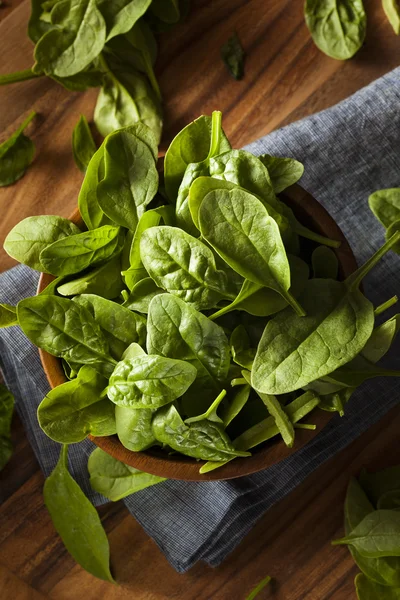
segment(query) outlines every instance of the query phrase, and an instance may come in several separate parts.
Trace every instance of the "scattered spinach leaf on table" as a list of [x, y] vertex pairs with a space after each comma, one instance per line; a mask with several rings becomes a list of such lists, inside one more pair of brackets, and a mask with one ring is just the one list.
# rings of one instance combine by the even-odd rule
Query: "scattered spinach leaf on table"
[[221, 48], [221, 57], [232, 77], [237, 80], [243, 79], [244, 69], [245, 53], [243, 49], [236, 31], [234, 33], [229, 39]]
[[24, 175], [26, 170], [33, 160], [35, 152], [35, 146], [31, 139], [23, 133], [26, 128], [36, 115], [33, 111], [22, 124], [7, 140], [0, 144], [0, 187], [11, 185]]

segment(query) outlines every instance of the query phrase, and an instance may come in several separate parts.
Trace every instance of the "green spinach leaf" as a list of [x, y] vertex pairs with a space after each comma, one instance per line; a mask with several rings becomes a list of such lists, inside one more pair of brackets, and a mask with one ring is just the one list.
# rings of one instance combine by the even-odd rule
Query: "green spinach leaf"
[[369, 558], [374, 558], [396, 556], [400, 556], [400, 512], [393, 510], [377, 510], [367, 515], [346, 537], [333, 541], [332, 545], [351, 545], [363, 556]]
[[400, 600], [400, 587], [396, 588], [381, 585], [369, 579], [365, 574], [361, 573], [356, 576], [355, 581], [356, 591], [358, 600]]
[[[382, 5], [385, 13], [389, 22], [393, 28], [396, 35], [400, 35], [400, 8], [398, 0], [382, 0]], [[400, 591], [399, 596], [400, 598]]]
[[324, 246], [318, 246], [313, 252], [311, 258], [314, 278], [324, 278], [337, 280], [338, 275], [339, 264], [335, 253], [331, 248]]
[[96, 146], [94, 141], [87, 121], [85, 117], [82, 114], [79, 120], [73, 131], [72, 140], [72, 146], [74, 159], [76, 164], [81, 171], [85, 173], [92, 158], [96, 151]]
[[229, 39], [221, 48], [221, 56], [229, 72], [234, 79], [239, 80], [243, 78], [244, 72], [245, 53], [243, 49], [236, 31], [234, 33]]
[[24, 175], [26, 170], [33, 160], [35, 152], [35, 146], [31, 139], [23, 133], [26, 128], [36, 115], [33, 111], [17, 130], [7, 140], [0, 144], [0, 186], [7, 186], [12, 184]]
[[158, 287], [151, 277], [145, 277], [133, 286], [132, 291], [124, 296], [125, 300], [123, 306], [131, 310], [146, 314], [149, 312], [149, 307], [152, 300], [156, 295], [163, 293], [164, 290]]
[[18, 325], [18, 320], [17, 316], [16, 307], [4, 303], [0, 303], [0, 328], [3, 328]]
[[106, 36], [107, 40], [130, 31], [138, 20], [146, 11], [151, 4], [151, 0], [114, 0], [110, 3], [109, 0], [97, 0], [98, 7], [105, 21], [107, 31]]
[[303, 164], [292, 158], [287, 158], [272, 156], [268, 154], [263, 154], [258, 157], [259, 159], [267, 169], [269, 174], [274, 192], [277, 194], [281, 192], [295, 183], [302, 177], [304, 170]]
[[63, 296], [72, 296], [82, 294], [93, 294], [108, 299], [114, 299], [120, 294], [124, 287], [121, 275], [120, 257], [118, 254], [103, 264], [78, 278], [59, 285], [61, 278], [57, 278], [57, 292]]
[[110, 572], [109, 563], [110, 554], [108, 541], [97, 511], [68, 472], [68, 446], [63, 446], [60, 455], [59, 461], [50, 476], [46, 479], [43, 492], [46, 506], [49, 512], [56, 530], [60, 536], [66, 548], [80, 566], [96, 577], [110, 582], [114, 581]]
[[128, 449], [135, 452], [145, 450], [157, 443], [152, 430], [152, 420], [156, 411], [148, 408], [139, 409], [116, 405], [115, 410], [116, 427], [118, 437], [122, 444]]

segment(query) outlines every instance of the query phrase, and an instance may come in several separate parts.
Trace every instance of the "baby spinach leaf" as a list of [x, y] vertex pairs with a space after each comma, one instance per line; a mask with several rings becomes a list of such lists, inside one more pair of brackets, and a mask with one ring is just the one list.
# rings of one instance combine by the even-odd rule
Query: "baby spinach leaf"
[[230, 191], [222, 190], [209, 192], [200, 206], [199, 213], [199, 221], [201, 233], [219, 254], [234, 270], [247, 279], [258, 284], [275, 290], [288, 302], [299, 315], [305, 314], [301, 306], [290, 293], [290, 269], [286, 254], [277, 224], [269, 215], [262, 203], [256, 198], [244, 190], [234, 189]]
[[268, 322], [259, 344], [252, 372], [252, 386], [258, 391], [270, 394], [286, 393], [301, 388], [315, 380], [328, 375], [351, 360], [360, 353], [372, 333], [374, 318], [373, 306], [358, 289], [362, 279], [380, 259], [398, 241], [397, 234], [360, 268], [343, 282], [318, 279], [309, 281], [300, 299], [308, 316], [300, 319], [287, 308]]
[[51, 22], [53, 27], [42, 36], [36, 45], [34, 55], [36, 62], [35, 71], [44, 72], [48, 75], [55, 75], [59, 77], [69, 77], [82, 71], [99, 55], [104, 46], [106, 38], [106, 24], [102, 15], [98, 8], [96, 0], [62, 0], [56, 3], [51, 13]]
[[157, 295], [163, 293], [163, 290], [157, 286], [155, 282], [150, 277], [146, 277], [137, 283], [136, 283], [129, 295], [126, 296], [123, 306], [131, 310], [140, 312], [146, 314], [148, 313], [150, 304], [153, 298]]
[[151, 301], [148, 318], [147, 337], [147, 347], [150, 354], [156, 354], [170, 358], [179, 359], [191, 364], [197, 369], [196, 382], [201, 394], [210, 399], [219, 391], [228, 374], [230, 358], [228, 341], [222, 328], [210, 321], [207, 317], [176, 297], [169, 294], [162, 294], [157, 296]]
[[311, 258], [314, 278], [318, 278], [337, 279], [339, 266], [338, 260], [333, 250], [325, 246], [318, 246], [313, 252]]
[[77, 273], [91, 266], [108, 259], [120, 248], [122, 249], [121, 242], [121, 228], [108, 225], [105, 225], [96, 229], [62, 238], [45, 247], [41, 252], [39, 257], [40, 263], [44, 265], [45, 271], [57, 276], [67, 275]]
[[267, 576], [257, 584], [257, 585], [246, 598], [246, 600], [254, 600], [258, 595], [271, 581], [271, 577]]
[[40, 260], [40, 254], [42, 250], [56, 241], [69, 236], [79, 234], [80, 230], [75, 224], [68, 220], [57, 216], [44, 215], [44, 216], [27, 217], [21, 221], [10, 231], [5, 240], [4, 245], [5, 251], [13, 258], [19, 262], [41, 272], [48, 272]]
[[340, 60], [350, 59], [361, 47], [364, 41], [366, 30], [366, 17], [362, 0], [306, 0], [304, 8], [306, 22], [314, 42], [321, 51], [333, 58]]
[[78, 198], [78, 205], [79, 211], [88, 229], [90, 230], [98, 228], [104, 225], [111, 225], [112, 221], [104, 213], [100, 207], [97, 195], [97, 189], [98, 183], [104, 178], [104, 142], [96, 152], [95, 152], [88, 165]]
[[6, 386], [0, 383], [0, 471], [2, 470], [12, 456], [13, 446], [11, 439], [11, 424], [14, 407], [14, 396], [6, 387]]
[[35, 146], [31, 139], [22, 133], [37, 114], [33, 111], [22, 124], [7, 140], [0, 144], [0, 186], [8, 186], [18, 180], [24, 175], [27, 168], [33, 160], [35, 152]]
[[179, 0], [153, 0], [150, 7], [151, 12], [159, 19], [167, 23], [175, 23], [179, 21], [180, 15]]
[[126, 33], [134, 26], [137, 21], [146, 11], [151, 4], [151, 0], [113, 0], [113, 3], [106, 0], [98, 0], [97, 5], [105, 21], [107, 31], [106, 36], [107, 40], [119, 35]]
[[[240, 310], [259, 317], [265, 317], [280, 311], [288, 305], [287, 301], [279, 294], [273, 290], [262, 286], [246, 279], [245, 279], [237, 296], [231, 303], [222, 308], [208, 318], [213, 320], [233, 310]], [[292, 255], [288, 255], [291, 277], [291, 287], [289, 288], [292, 295], [297, 298], [303, 290], [308, 279], [309, 273], [308, 265], [304, 261], [297, 257]]]
[[0, 328], [3, 328], [18, 325], [18, 320], [17, 316], [16, 307], [4, 303], [0, 303]]
[[91, 314], [96, 322], [100, 327], [109, 344], [111, 354], [115, 359], [119, 360], [126, 349], [131, 343], [145, 344], [146, 334], [146, 321], [144, 317], [133, 312], [114, 302], [92, 294], [82, 294], [74, 298], [73, 301], [86, 308]]
[[88, 469], [90, 477], [90, 483], [93, 490], [96, 491], [112, 501], [117, 501], [141, 490], [166, 480], [165, 478], [160, 477], [140, 471], [117, 460], [99, 448], [96, 448], [89, 457], [88, 464]]
[[76, 164], [81, 171], [85, 173], [92, 158], [96, 151], [96, 146], [94, 141], [87, 121], [85, 117], [82, 114], [79, 120], [73, 131], [72, 140], [73, 155]]
[[302, 177], [304, 170], [303, 164], [292, 158], [275, 157], [268, 154], [263, 154], [258, 157], [259, 159], [267, 169], [270, 177], [273, 189], [276, 194], [281, 192], [295, 183]]
[[99, 326], [87, 309], [68, 299], [50, 295], [41, 295], [21, 300], [16, 308], [20, 327], [32, 343], [53, 355], [78, 364], [87, 364], [109, 374], [116, 362], [110, 355], [107, 341]]
[[[396, 35], [400, 35], [400, 8], [398, 0], [382, 0], [382, 5], [387, 18], [393, 29]], [[400, 596], [400, 590], [399, 592], [399, 598]]]
[[213, 307], [222, 298], [230, 295], [226, 274], [216, 269], [215, 259], [211, 250], [199, 240], [187, 234], [180, 229], [168, 226], [151, 227], [142, 233], [140, 244], [140, 252], [145, 269], [158, 286], [179, 297], [199, 310]]
[[[254, 155], [244, 150], [231, 150], [227, 152], [210, 159], [210, 175], [214, 178], [230, 182], [239, 186], [248, 192], [255, 195], [262, 201], [267, 204], [266, 209], [271, 213], [271, 208], [278, 209], [280, 204], [276, 197], [268, 171], [262, 162]], [[278, 222], [280, 214], [271, 214]]]
[[158, 408], [173, 401], [182, 395], [195, 380], [197, 371], [194, 366], [181, 360], [176, 360], [153, 355], [144, 355], [131, 359], [127, 359], [119, 362], [111, 375], [107, 392], [110, 399], [117, 405], [135, 408]]
[[229, 72], [234, 79], [239, 80], [243, 78], [244, 72], [244, 66], [245, 54], [236, 31], [229, 39], [221, 48], [221, 56]]
[[67, 444], [79, 442], [86, 438], [89, 434], [96, 436], [108, 436], [116, 433], [115, 406], [106, 398], [101, 398], [101, 394], [107, 384], [107, 380], [89, 365], [82, 367], [79, 371], [77, 378], [53, 388], [44, 398], [38, 408], [38, 420], [40, 426], [47, 436], [55, 441]]
[[[202, 116], [197, 119], [188, 125], [174, 138], [165, 155], [164, 170], [165, 187], [168, 198], [174, 204], [178, 194], [179, 187], [183, 178], [187, 167], [189, 163], [199, 163], [204, 161], [209, 154], [211, 140], [212, 118], [208, 116]], [[228, 151], [231, 147], [223, 131], [220, 146], [220, 153]]]
[[226, 406], [222, 411], [221, 417], [223, 421], [225, 429], [230, 424], [235, 417], [239, 414], [243, 407], [247, 402], [249, 398], [251, 390], [251, 386], [247, 384], [240, 386], [238, 390], [231, 401]]
[[256, 349], [251, 347], [250, 339], [244, 326], [242, 325], [238, 325], [231, 334], [230, 341], [230, 347], [233, 360], [239, 365], [247, 369], [251, 370], [256, 352]]
[[388, 189], [379, 190], [370, 195], [368, 200], [370, 209], [378, 220], [379, 220], [386, 229], [394, 222], [400, 219], [400, 188], [390, 188]]
[[400, 600], [400, 587], [389, 587], [385, 585], [380, 585], [370, 579], [363, 573], [360, 573], [356, 576], [355, 581], [356, 591], [358, 600]]
[[148, 408], [139, 409], [116, 405], [115, 410], [116, 427], [118, 437], [122, 444], [128, 449], [135, 452], [145, 450], [157, 443], [152, 430], [152, 420], [156, 411]]
[[50, 476], [46, 479], [43, 492], [46, 506], [49, 512], [56, 530], [60, 536], [66, 548], [80, 566], [96, 577], [110, 582], [114, 581], [110, 572], [109, 563], [109, 546], [106, 534], [103, 528], [97, 511], [68, 472], [68, 446], [62, 446], [59, 461]]
[[218, 416], [217, 411], [218, 407], [224, 399], [226, 395], [226, 390], [222, 390], [214, 401], [204, 413], [191, 417], [185, 419], [185, 424], [189, 424], [206, 420], [212, 421], [218, 423], [223, 423], [223, 420]]
[[153, 132], [158, 144], [160, 140], [162, 125], [162, 114], [159, 102], [148, 82], [139, 72], [133, 71], [131, 67], [124, 68], [118, 64], [112, 67], [112, 71], [106, 65], [103, 85], [98, 97], [94, 113], [94, 121], [100, 133], [105, 136], [118, 129], [138, 123], [142, 123], [148, 126]]
[[121, 271], [120, 262], [120, 256], [115, 256], [105, 263], [80, 277], [59, 285], [61, 277], [57, 279], [57, 292], [63, 296], [72, 296], [80, 294], [93, 294], [108, 299], [115, 299], [121, 292], [124, 286], [120, 272]]
[[206, 420], [193, 423], [189, 426], [184, 423], [174, 405], [158, 410], [153, 420], [153, 431], [155, 436], [158, 441], [185, 455], [204, 460], [213, 460], [217, 461], [238, 456], [248, 456], [248, 453], [235, 450], [231, 442], [221, 426], [217, 423]]
[[158, 174], [155, 161], [151, 150], [148, 145], [135, 134], [135, 128], [131, 126], [128, 130], [118, 131], [109, 135], [104, 144], [104, 176], [97, 188], [97, 198], [100, 206], [104, 213], [116, 223], [134, 231], [147, 206], [156, 194], [158, 187]]
[[346, 537], [332, 541], [332, 545], [352, 545], [362, 556], [366, 557], [375, 558], [393, 556], [400, 556], [400, 512], [393, 510], [377, 510], [367, 515]]

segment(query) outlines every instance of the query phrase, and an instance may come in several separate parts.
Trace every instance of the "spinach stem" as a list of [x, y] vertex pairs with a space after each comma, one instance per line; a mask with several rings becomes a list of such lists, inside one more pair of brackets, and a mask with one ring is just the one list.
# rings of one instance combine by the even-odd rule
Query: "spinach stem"
[[12, 73], [8, 74], [0, 75], [0, 85], [6, 85], [20, 82], [44, 76], [44, 74], [37, 74], [32, 71], [32, 69], [27, 69], [25, 70], [19, 71]]
[[374, 312], [375, 316], [379, 315], [385, 311], [398, 302], [398, 297], [395, 295], [389, 299], [385, 302], [375, 308]]
[[348, 277], [345, 281], [346, 286], [351, 290], [357, 289], [362, 280], [369, 272], [380, 260], [400, 239], [400, 231], [395, 232], [379, 250], [363, 265]]
[[302, 317], [306, 316], [306, 312], [300, 304], [290, 292], [280, 288], [279, 292], [282, 296], [288, 303], [291, 306], [298, 316]]
[[221, 131], [222, 115], [221, 111], [213, 111], [212, 116], [212, 121], [211, 140], [209, 153], [206, 160], [208, 160], [214, 156], [219, 154], [221, 139]]
[[302, 237], [309, 239], [323, 245], [334, 248], [340, 248], [341, 242], [337, 240], [333, 240], [331, 239], [316, 233], [312, 231], [300, 224], [300, 223], [296, 222], [293, 228], [295, 232]]

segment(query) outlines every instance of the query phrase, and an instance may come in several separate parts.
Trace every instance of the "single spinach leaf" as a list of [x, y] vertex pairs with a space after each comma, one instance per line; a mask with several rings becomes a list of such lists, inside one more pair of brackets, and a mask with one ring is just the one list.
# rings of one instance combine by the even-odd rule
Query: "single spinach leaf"
[[109, 225], [113, 224], [111, 219], [104, 214], [99, 204], [97, 194], [97, 186], [104, 176], [104, 142], [93, 156], [89, 162], [81, 188], [78, 198], [78, 205], [79, 211], [88, 229], [90, 230], [98, 228], [104, 225]]
[[367, 515], [346, 537], [332, 541], [332, 545], [351, 545], [363, 556], [369, 558], [374, 558], [396, 556], [400, 556], [400, 512], [393, 510], [377, 510]]
[[234, 33], [229, 39], [221, 48], [221, 56], [229, 72], [234, 79], [239, 80], [243, 78], [244, 72], [245, 53], [243, 49], [236, 31]]
[[262, 203], [255, 197], [243, 190], [237, 188], [230, 191], [224, 190], [212, 191], [207, 194], [200, 206], [199, 213], [199, 223], [201, 232], [204, 237], [230, 266], [242, 276], [255, 283], [275, 290], [288, 302], [299, 315], [305, 314], [301, 306], [289, 291], [290, 285], [290, 268], [277, 223], [269, 215]]
[[20, 301], [17, 307], [17, 314], [20, 327], [32, 343], [53, 355], [78, 364], [88, 364], [101, 371], [110, 374], [116, 362], [110, 355], [109, 346], [103, 333], [87, 309], [68, 299], [50, 295], [40, 295]]
[[400, 8], [398, 0], [382, 0], [382, 5], [387, 18], [392, 27], [396, 35], [400, 35]]
[[112, 65], [109, 57], [107, 57], [112, 70], [106, 65], [102, 88], [98, 97], [94, 113], [94, 121], [100, 133], [105, 136], [118, 129], [138, 123], [143, 123], [151, 129], [158, 143], [161, 137], [162, 121], [162, 113], [159, 101], [146, 79], [140, 73], [122, 65]]
[[[179, 187], [183, 178], [187, 167], [189, 163], [199, 163], [204, 161], [209, 154], [211, 140], [212, 118], [208, 116], [202, 116], [191, 123], [178, 133], [171, 143], [165, 155], [164, 170], [165, 187], [168, 198], [170, 202], [175, 203], [178, 193]], [[220, 153], [228, 151], [231, 147], [223, 131], [220, 147]]]
[[294, 428], [289, 416], [286, 412], [284, 407], [280, 403], [278, 399], [273, 395], [258, 393], [267, 408], [268, 411], [273, 418], [285, 444], [289, 447], [293, 447], [295, 435]]
[[124, 352], [131, 343], [137, 343], [141, 346], [145, 344], [146, 336], [146, 319], [142, 316], [135, 313], [114, 302], [92, 294], [82, 294], [74, 298], [73, 301], [86, 308], [100, 327], [109, 344], [111, 355], [117, 360], [121, 359]]
[[126, 407], [148, 409], [158, 408], [173, 401], [182, 395], [195, 380], [197, 371], [194, 366], [181, 360], [176, 360], [154, 355], [144, 355], [131, 359], [127, 359], [119, 362], [112, 373], [107, 390], [108, 396], [115, 404]]
[[311, 258], [314, 278], [324, 278], [337, 280], [338, 275], [339, 264], [335, 253], [331, 248], [324, 246], [318, 246], [313, 252]]
[[107, 40], [130, 31], [138, 20], [146, 11], [151, 4], [151, 0], [114, 0], [110, 3], [109, 0], [99, 0], [97, 4], [100, 11], [105, 21], [107, 31], [106, 36]]
[[11, 424], [14, 407], [14, 396], [6, 387], [6, 386], [0, 383], [0, 471], [2, 470], [12, 456], [13, 446], [11, 439]]
[[50, 476], [46, 479], [43, 492], [46, 506], [49, 512], [56, 530], [60, 536], [66, 548], [80, 566], [96, 577], [108, 581], [114, 581], [110, 572], [109, 563], [109, 546], [106, 534], [103, 528], [97, 511], [68, 472], [68, 446], [62, 446], [59, 461]]
[[156, 411], [148, 408], [139, 409], [116, 405], [115, 410], [116, 425], [118, 438], [125, 447], [130, 450], [135, 452], [145, 450], [157, 443], [152, 430], [152, 420]]
[[193, 423], [189, 426], [184, 423], [174, 405], [158, 410], [153, 420], [153, 431], [157, 440], [175, 450], [184, 454], [198, 459], [207, 460], [223, 460], [237, 456], [248, 456], [249, 453], [236, 451], [220, 424], [206, 420]]
[[0, 186], [7, 186], [12, 184], [24, 175], [26, 170], [33, 160], [35, 152], [35, 146], [31, 139], [23, 133], [26, 128], [36, 115], [33, 111], [17, 130], [7, 140], [0, 144]]
[[286, 393], [301, 388], [343, 366], [359, 354], [371, 335], [374, 322], [374, 313], [372, 304], [359, 290], [359, 285], [362, 279], [380, 259], [397, 241], [397, 236], [393, 236], [383, 247], [360, 268], [343, 282], [318, 279], [309, 281], [300, 299], [300, 303], [304, 306], [307, 316], [300, 319], [287, 308], [268, 322], [259, 344], [252, 372], [252, 386], [258, 391], [270, 394]]
[[295, 183], [302, 177], [304, 170], [303, 164], [292, 158], [275, 157], [268, 154], [263, 154], [258, 157], [259, 159], [267, 169], [270, 177], [273, 189], [276, 194], [281, 192]]
[[13, 258], [19, 262], [41, 272], [48, 272], [40, 260], [40, 253], [47, 247], [56, 241], [66, 237], [79, 234], [80, 230], [75, 224], [68, 220], [57, 216], [44, 215], [44, 216], [27, 217], [21, 221], [10, 231], [5, 240], [4, 245], [5, 251]]
[[110, 300], [116, 298], [120, 294], [124, 287], [121, 275], [120, 256], [116, 255], [105, 263], [76, 279], [66, 282], [61, 285], [59, 279], [62, 278], [57, 278], [57, 292], [63, 296], [72, 296], [82, 294], [94, 294]]
[[98, 8], [96, 0], [59, 0], [51, 12], [51, 22], [53, 27], [42, 36], [36, 45], [34, 55], [36, 62], [35, 71], [57, 76], [62, 78], [72, 76], [82, 71], [99, 55], [103, 48], [106, 40], [106, 25], [101, 13]]
[[147, 206], [155, 196], [158, 188], [158, 174], [155, 161], [151, 150], [147, 144], [135, 135], [135, 130], [132, 126], [129, 130], [117, 131], [109, 135], [105, 141], [104, 148], [104, 176], [97, 188], [97, 198], [100, 206], [104, 213], [116, 223], [135, 231], [139, 220], [145, 211]]
[[321, 51], [333, 58], [340, 60], [350, 59], [361, 47], [364, 41], [366, 30], [366, 17], [362, 0], [306, 0], [304, 8], [306, 22], [314, 42]]
[[72, 146], [74, 159], [76, 164], [81, 171], [85, 173], [92, 158], [96, 151], [96, 146], [94, 141], [87, 121], [85, 117], [82, 114], [79, 120], [73, 131], [72, 138]]
[[102, 398], [101, 394], [107, 384], [107, 379], [90, 366], [86, 365], [80, 369], [77, 378], [53, 388], [44, 398], [38, 408], [38, 420], [40, 426], [47, 436], [55, 441], [66, 444], [80, 442], [90, 434], [96, 436], [108, 436], [116, 433], [115, 406], [106, 398]]
[[16, 307], [4, 303], [0, 303], [0, 328], [3, 328], [18, 325], [18, 320], [17, 316]]
[[96, 448], [89, 457], [88, 464], [88, 469], [90, 477], [90, 483], [93, 490], [101, 494], [112, 501], [117, 501], [141, 490], [166, 480], [165, 478], [159, 477], [136, 469], [117, 460], [99, 448]]
[[130, 293], [126, 295], [123, 306], [131, 310], [146, 314], [149, 312], [149, 307], [152, 300], [157, 294], [162, 294], [164, 290], [158, 287], [151, 277], [146, 277], [137, 283], [136, 283]]
[[151, 301], [148, 318], [147, 337], [147, 347], [150, 354], [156, 354], [170, 358], [179, 359], [191, 364], [197, 369], [196, 382], [201, 394], [209, 400], [220, 390], [228, 374], [230, 361], [228, 341], [224, 332], [219, 326], [211, 322], [207, 317], [176, 297], [169, 294], [160, 294]]
[[140, 252], [145, 269], [158, 286], [179, 297], [200, 310], [213, 307], [223, 297], [230, 296], [226, 274], [216, 268], [215, 260], [212, 251], [198, 239], [194, 238], [178, 228], [166, 226], [151, 227], [142, 233], [140, 244]]
[[358, 600], [400, 600], [400, 587], [394, 588], [395, 587], [382, 586], [368, 578], [364, 573], [360, 573], [356, 576], [355, 581], [356, 591]]
[[379, 190], [370, 195], [368, 200], [370, 209], [378, 220], [379, 220], [386, 229], [396, 221], [400, 219], [400, 188], [390, 188], [388, 189]]
[[96, 229], [62, 238], [45, 247], [41, 252], [39, 258], [40, 262], [44, 267], [46, 271], [54, 275], [59, 276], [74, 274], [105, 260], [109, 259], [119, 248], [122, 249], [121, 242], [121, 228], [108, 225], [105, 225]]

